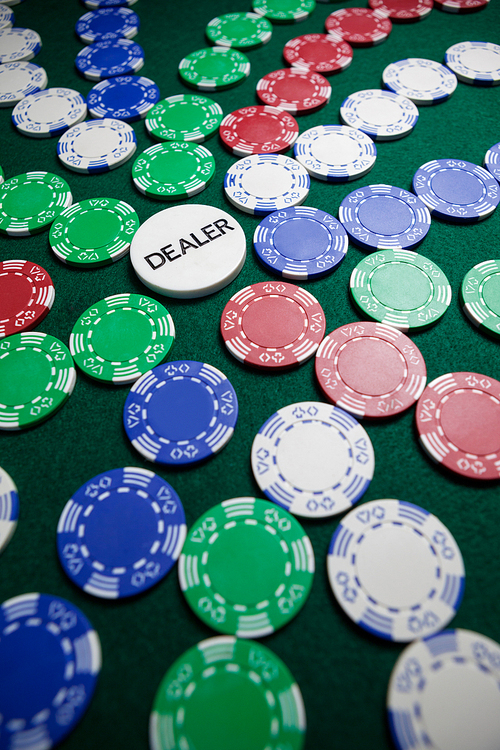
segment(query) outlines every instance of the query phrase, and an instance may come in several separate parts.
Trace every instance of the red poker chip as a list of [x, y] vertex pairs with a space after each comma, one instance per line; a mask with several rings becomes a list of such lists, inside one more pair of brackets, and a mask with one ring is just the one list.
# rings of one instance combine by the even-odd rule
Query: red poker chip
[[52, 306], [55, 296], [55, 290], [50, 276], [41, 266], [25, 260], [8, 260], [0, 262], [0, 338], [30, 330], [43, 320]]
[[429, 14], [433, 8], [433, 0], [369, 0], [369, 7], [374, 10], [379, 10], [390, 18], [391, 20], [401, 22], [411, 22], [420, 20]]
[[469, 372], [455, 372], [443, 375], [432, 381], [424, 390], [418, 402], [416, 412], [416, 424], [421, 445], [431, 458], [457, 474], [476, 479], [487, 480], [500, 478], [500, 382], [486, 375]]
[[338, 328], [326, 336], [316, 353], [315, 370], [317, 379], [326, 398], [337, 406], [358, 417], [381, 418], [390, 417], [403, 411], [414, 405], [425, 388], [426, 380], [426, 367], [423, 356], [415, 344], [404, 333], [384, 324], [368, 322], [357, 322]]
[[289, 40], [283, 50], [283, 55], [286, 62], [293, 66], [302, 70], [308, 70], [326, 75], [342, 71], [352, 63], [353, 53], [351, 46], [346, 41], [338, 41], [329, 34], [308, 34]]
[[339, 10], [332, 13], [326, 19], [325, 26], [328, 33], [332, 34], [338, 39], [342, 39], [355, 46], [374, 46], [386, 40], [392, 29], [392, 24], [385, 11], [354, 7]]
[[256, 88], [257, 95], [261, 101], [270, 106], [278, 107], [294, 114], [309, 113], [318, 110], [329, 102], [331, 94], [331, 87], [328, 81], [320, 74], [308, 71], [301, 71], [287, 68], [274, 71], [260, 79]]
[[229, 114], [223, 119], [219, 128], [220, 137], [227, 148], [235, 155], [244, 157], [252, 154], [284, 152], [296, 142], [299, 132], [299, 127], [294, 117], [288, 113], [276, 107], [264, 105], [257, 105], [239, 109]]
[[434, 5], [441, 10], [448, 12], [461, 14], [478, 11], [486, 7], [490, 0], [435, 0]]
[[246, 287], [234, 295], [225, 306], [221, 319], [221, 331], [226, 347], [235, 358], [244, 363], [261, 368], [285, 368], [301, 364], [314, 355], [325, 333], [325, 316], [321, 306], [314, 296], [302, 288], [292, 284], [277, 281], [257, 283]]

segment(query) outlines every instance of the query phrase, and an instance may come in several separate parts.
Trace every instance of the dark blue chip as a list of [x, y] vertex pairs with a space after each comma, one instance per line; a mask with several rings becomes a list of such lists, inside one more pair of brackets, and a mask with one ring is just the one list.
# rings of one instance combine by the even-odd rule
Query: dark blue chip
[[145, 77], [135, 76], [119, 76], [101, 81], [92, 88], [87, 97], [87, 104], [90, 115], [94, 118], [106, 118], [119, 119], [128, 122], [133, 122], [144, 118], [149, 110], [157, 103], [161, 95], [158, 86], [151, 80]]
[[75, 60], [75, 66], [82, 75], [89, 80], [99, 81], [103, 79], [138, 72], [144, 63], [144, 52], [141, 46], [129, 39], [118, 39], [114, 41], [97, 42], [82, 49], [78, 54]]
[[81, 17], [76, 24], [75, 31], [81, 41], [87, 44], [92, 44], [99, 41], [104, 41], [115, 40], [121, 38], [132, 38], [137, 34], [140, 23], [138, 15], [133, 11], [128, 8], [122, 7], [115, 8], [105, 8], [88, 12]]

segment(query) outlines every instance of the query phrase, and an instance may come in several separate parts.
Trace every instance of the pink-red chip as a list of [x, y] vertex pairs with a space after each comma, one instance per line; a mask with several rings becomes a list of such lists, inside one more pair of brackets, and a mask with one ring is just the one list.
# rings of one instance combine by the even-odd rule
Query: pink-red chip
[[276, 107], [261, 105], [257, 105], [239, 109], [229, 114], [223, 119], [219, 128], [220, 137], [227, 148], [234, 154], [242, 157], [253, 154], [284, 152], [296, 142], [299, 132], [299, 127], [294, 117], [290, 114]]
[[340, 327], [326, 336], [316, 353], [315, 370], [317, 379], [326, 398], [337, 406], [358, 417], [381, 418], [393, 416], [413, 406], [426, 386], [426, 367], [422, 354], [414, 343], [404, 334], [390, 326], [369, 322], [359, 322]]
[[302, 288], [292, 284], [277, 281], [256, 283], [241, 290], [232, 297], [224, 308], [221, 319], [221, 331], [226, 347], [235, 358], [246, 364], [262, 368], [285, 368], [299, 365], [314, 355], [325, 333], [325, 316], [321, 306], [314, 296]]
[[392, 29], [392, 24], [384, 11], [355, 7], [341, 9], [329, 14], [324, 25], [328, 33], [334, 35], [335, 39], [347, 41], [354, 46], [374, 46], [386, 40]]
[[289, 40], [283, 50], [283, 56], [286, 62], [297, 69], [307, 70], [327, 75], [339, 72], [345, 69], [351, 64], [353, 56], [352, 48], [347, 42], [337, 40], [329, 34], [308, 34]]
[[368, 4], [371, 9], [380, 11], [394, 21], [399, 22], [412, 22], [420, 20], [429, 14], [433, 8], [433, 0], [369, 0]]
[[491, 0], [434, 0], [435, 6], [441, 10], [452, 13], [456, 13], [460, 14], [478, 11], [486, 7]]
[[486, 375], [469, 372], [454, 372], [440, 376], [429, 384], [418, 401], [416, 413], [416, 424], [421, 445], [431, 458], [456, 473], [470, 478], [488, 480], [500, 478], [500, 382]]
[[0, 338], [31, 330], [45, 317], [51, 308], [55, 297], [55, 290], [50, 276], [41, 266], [25, 260], [8, 260], [0, 262]]
[[257, 95], [261, 101], [268, 105], [280, 108], [294, 114], [300, 114], [313, 112], [324, 106], [329, 102], [331, 94], [331, 87], [328, 81], [321, 75], [316, 72], [295, 70], [286, 68], [273, 71], [260, 79], [256, 88]]

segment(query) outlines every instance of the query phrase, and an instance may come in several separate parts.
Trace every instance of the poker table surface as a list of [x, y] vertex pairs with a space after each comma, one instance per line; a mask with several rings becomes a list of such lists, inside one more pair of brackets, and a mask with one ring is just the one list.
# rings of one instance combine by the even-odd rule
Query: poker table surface
[[[252, 441], [263, 423], [279, 408], [299, 401], [325, 401], [314, 375], [314, 358], [287, 372], [255, 370], [237, 361], [227, 350], [220, 335], [220, 317], [227, 300], [245, 285], [275, 279], [256, 259], [251, 241], [260, 218], [241, 212], [226, 201], [223, 189], [224, 172], [236, 161], [216, 135], [204, 143], [214, 154], [217, 173], [208, 188], [185, 203], [210, 204], [228, 212], [243, 226], [247, 241], [247, 259], [239, 276], [223, 290], [201, 299], [166, 298], [146, 288], [136, 277], [128, 256], [109, 266], [86, 270], [62, 264], [50, 250], [47, 231], [31, 237], [0, 237], [0, 259], [27, 259], [46, 268], [56, 288], [54, 307], [36, 330], [54, 335], [67, 344], [74, 322], [90, 305], [112, 294], [130, 292], [145, 294], [162, 302], [173, 316], [177, 337], [168, 359], [205, 361], [221, 370], [233, 384], [239, 400], [239, 418], [233, 437], [224, 449], [203, 464], [175, 468], [147, 463], [127, 440], [121, 415], [130, 386], [101, 384], [79, 372], [75, 390], [63, 408], [43, 424], [27, 430], [0, 433], [0, 464], [16, 482], [21, 502], [18, 529], [0, 558], [0, 601], [35, 591], [61, 596], [81, 608], [96, 629], [102, 645], [103, 664], [95, 695], [84, 718], [62, 745], [67, 749], [145, 750], [148, 746], [148, 720], [155, 693], [166, 670], [182, 653], [203, 639], [218, 635], [195, 616], [183, 598], [175, 568], [159, 584], [139, 596], [112, 601], [95, 598], [73, 585], [61, 568], [56, 551], [56, 525], [64, 505], [82, 484], [99, 473], [128, 465], [153, 469], [173, 486], [183, 502], [188, 528], [208, 508], [233, 497], [262, 497], [249, 465]], [[331, 593], [326, 571], [327, 548], [342, 515], [318, 520], [300, 520], [314, 547], [316, 571], [310, 597], [296, 619], [261, 641], [285, 662], [301, 688], [307, 716], [307, 750], [384, 750], [393, 747], [384, 709], [390, 673], [404, 645], [383, 640], [359, 628], [345, 615]], [[363, 422], [375, 449], [375, 476], [359, 504], [388, 497], [415, 503], [436, 515], [454, 535], [463, 555], [466, 572], [465, 595], [451, 626], [474, 630], [500, 642], [499, 482], [466, 479], [431, 461], [419, 445], [413, 407], [394, 418]], [[407, 138], [376, 144], [378, 156], [372, 172], [353, 183], [333, 184], [312, 179], [306, 205], [337, 215], [341, 200], [358, 187], [383, 183], [410, 190], [414, 172], [429, 160], [447, 158], [482, 164], [486, 151], [499, 141], [500, 87], [478, 87], [459, 82], [455, 93], [443, 104], [419, 108], [419, 123]], [[469, 371], [500, 379], [500, 342], [481, 333], [464, 317], [458, 293], [465, 272], [481, 261], [499, 257], [500, 215], [500, 210], [478, 224], [458, 225], [433, 219], [429, 233], [417, 251], [442, 267], [454, 292], [449, 310], [433, 328], [409, 334], [424, 356], [429, 382], [448, 372]], [[371, 48], [355, 48], [352, 66], [331, 78], [332, 100], [320, 111], [297, 117], [301, 132], [317, 124], [340, 124], [339, 107], [349, 93], [382, 86], [381, 73], [389, 63], [411, 56], [443, 61], [445, 51], [456, 42], [477, 40], [499, 43], [500, 13], [498, 0], [479, 12], [453, 15], [436, 9], [419, 23], [395, 24], [387, 41]], [[251, 9], [235, 0], [140, 0], [133, 7], [142, 21], [136, 40], [145, 50], [145, 63], [140, 73], [156, 82], [163, 97], [192, 92], [178, 78], [177, 65], [184, 56], [208, 45], [203, 30], [214, 15]], [[56, 140], [24, 137], [13, 128], [9, 107], [0, 109], [0, 162], [7, 178], [35, 169], [59, 174], [70, 184], [74, 202], [93, 197], [121, 198], [134, 207], [142, 222], [171, 204], [146, 198], [135, 189], [130, 176], [133, 159], [111, 172], [90, 176], [69, 171], [57, 160]], [[17, 26], [35, 29], [44, 43], [33, 62], [46, 68], [50, 87], [69, 87], [87, 95], [94, 84], [77, 74], [73, 60], [82, 46], [74, 32], [75, 23], [86, 10], [77, 0], [27, 0], [13, 7]], [[306, 33], [323, 32], [327, 14], [357, 2], [318, 4], [310, 17], [298, 24], [274, 25], [271, 42], [248, 52], [251, 74], [240, 86], [206, 94], [221, 104], [224, 114], [258, 102], [255, 91], [258, 80], [267, 73], [286, 66], [281, 53], [287, 40]], [[332, 275], [302, 284], [323, 305], [327, 332], [362, 319], [349, 298], [350, 272], [367, 254], [350, 244], [345, 260]], [[153, 144], [142, 121], [134, 122], [138, 154]]]

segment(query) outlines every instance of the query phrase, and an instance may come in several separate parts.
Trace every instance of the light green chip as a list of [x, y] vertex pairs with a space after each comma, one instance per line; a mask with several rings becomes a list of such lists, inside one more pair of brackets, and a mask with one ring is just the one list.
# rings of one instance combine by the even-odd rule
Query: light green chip
[[473, 267], [464, 277], [460, 291], [461, 302], [465, 313], [474, 325], [498, 338], [500, 337], [500, 259], [485, 261]]
[[259, 15], [264, 16], [275, 23], [293, 23], [301, 21], [308, 17], [314, 11], [316, 4], [316, 0], [253, 0], [252, 6], [255, 13]]
[[59, 259], [67, 264], [82, 267], [93, 267], [107, 265], [120, 259], [128, 252], [132, 238], [140, 225], [139, 219], [134, 209], [125, 202], [108, 198], [92, 198], [74, 204], [62, 212], [53, 223], [49, 235], [49, 240], [52, 250]]
[[152, 146], [145, 150], [135, 161], [132, 168], [132, 177], [134, 184], [139, 191], [147, 196], [161, 200], [181, 200], [195, 195], [205, 189], [215, 175], [215, 160], [210, 151], [203, 146], [184, 142], [173, 141]]
[[311, 543], [299, 522], [285, 510], [266, 500], [243, 497], [225, 501], [206, 512], [190, 529], [179, 562], [179, 577], [181, 588], [190, 607], [209, 626], [220, 632], [246, 638], [265, 636], [282, 627], [294, 617], [304, 605], [312, 585], [314, 570], [314, 555]]
[[80, 316], [73, 328], [70, 338], [70, 350], [78, 367], [89, 376], [97, 380], [120, 384], [132, 383], [143, 374], [164, 361], [171, 349], [175, 338], [175, 328], [171, 316], [163, 305], [151, 298], [142, 295], [125, 293], [107, 297], [89, 308]]
[[72, 393], [76, 380], [76, 372], [70, 352], [63, 342], [52, 336], [44, 333], [27, 332], [11, 335], [0, 341], [0, 430], [15, 430], [33, 426], [53, 415], [66, 401]]
[[14, 176], [0, 185], [0, 232], [15, 236], [29, 236], [47, 229], [57, 216], [72, 203], [72, 196], [68, 183], [57, 175], [47, 172], [31, 172]]
[[205, 31], [207, 37], [212, 44], [228, 47], [248, 49], [260, 46], [270, 41], [272, 34], [272, 25], [266, 18], [255, 13], [235, 12], [213, 18], [208, 24]]
[[247, 56], [239, 50], [217, 46], [198, 50], [188, 55], [180, 61], [178, 69], [180, 77], [188, 85], [206, 91], [214, 91], [231, 87], [241, 83], [250, 74], [250, 62]]
[[201, 143], [218, 131], [224, 113], [218, 103], [208, 98], [198, 95], [181, 95], [172, 96], [158, 102], [148, 113], [145, 120], [146, 129], [151, 136], [160, 141], [187, 141]]
[[153, 750], [171, 750], [178, 748], [193, 750], [300, 750], [304, 744], [306, 724], [305, 710], [300, 689], [286, 665], [269, 649], [257, 642], [219, 636], [202, 641], [187, 651], [173, 663], [165, 675], [156, 694], [150, 719], [150, 745]]

